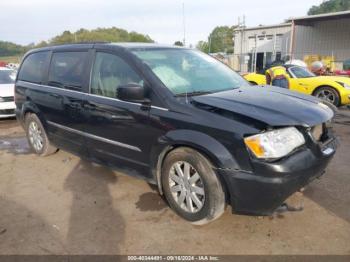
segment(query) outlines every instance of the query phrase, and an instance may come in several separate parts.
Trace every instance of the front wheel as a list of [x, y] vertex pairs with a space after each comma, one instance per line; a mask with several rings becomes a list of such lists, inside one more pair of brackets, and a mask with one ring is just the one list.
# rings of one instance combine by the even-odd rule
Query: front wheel
[[221, 216], [225, 209], [225, 195], [221, 183], [207, 158], [195, 150], [185, 147], [181, 147], [170, 152], [163, 163], [161, 180], [165, 196], [170, 206], [178, 215], [194, 224], [201, 225], [211, 222]]
[[326, 86], [318, 89], [316, 91], [313, 95], [320, 99], [328, 102], [333, 104], [336, 107], [340, 105], [340, 98], [338, 93], [335, 89], [331, 87]]

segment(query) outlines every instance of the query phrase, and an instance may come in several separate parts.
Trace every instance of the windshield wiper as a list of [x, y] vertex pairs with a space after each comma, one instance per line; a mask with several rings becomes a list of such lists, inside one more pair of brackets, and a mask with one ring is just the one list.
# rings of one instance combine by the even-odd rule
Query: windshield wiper
[[207, 91], [194, 91], [192, 92], [187, 92], [176, 94], [176, 97], [181, 97], [192, 96], [196, 96], [210, 94], [213, 92]]

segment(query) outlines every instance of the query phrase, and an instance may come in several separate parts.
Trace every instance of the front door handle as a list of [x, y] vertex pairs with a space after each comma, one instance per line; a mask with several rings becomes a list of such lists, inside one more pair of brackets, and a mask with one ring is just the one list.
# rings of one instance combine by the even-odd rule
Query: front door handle
[[80, 108], [79, 109], [81, 108], [81, 104], [80, 103], [72, 102], [74, 103], [70, 103], [70, 107], [76, 109]]
[[60, 98], [60, 95], [54, 93], [50, 93], [49, 96], [56, 98]]
[[92, 109], [96, 109], [96, 104], [95, 104], [88, 102], [84, 104], [84, 108], [90, 109], [91, 110]]

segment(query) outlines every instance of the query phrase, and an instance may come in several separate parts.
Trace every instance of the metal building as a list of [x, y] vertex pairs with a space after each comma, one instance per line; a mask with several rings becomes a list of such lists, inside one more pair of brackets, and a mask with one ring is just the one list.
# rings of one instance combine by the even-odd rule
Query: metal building
[[289, 20], [292, 24], [292, 41], [290, 47], [290, 53], [293, 58], [305, 60], [312, 59], [317, 60], [322, 60], [322, 57], [328, 57], [331, 62], [335, 63], [334, 67], [341, 69], [342, 63], [350, 58], [350, 11], [343, 12], [340, 12], [294, 18]]
[[317, 60], [321, 60], [333, 69], [343, 69], [343, 62], [350, 59], [350, 11], [349, 11], [287, 19], [285, 23], [269, 26], [263, 26], [247, 28], [243, 27], [237, 28], [234, 32], [234, 40], [235, 44], [234, 51], [234, 69], [241, 72], [254, 71], [260, 72], [270, 61], [286, 58], [300, 59], [309, 64]]
[[262, 26], [247, 28], [237, 28], [234, 32], [234, 52], [235, 56], [234, 69], [242, 72], [255, 70], [260, 71], [269, 63], [275, 60], [279, 60], [289, 53], [290, 47], [291, 28], [293, 24], [289, 23], [284, 23], [270, 26]]

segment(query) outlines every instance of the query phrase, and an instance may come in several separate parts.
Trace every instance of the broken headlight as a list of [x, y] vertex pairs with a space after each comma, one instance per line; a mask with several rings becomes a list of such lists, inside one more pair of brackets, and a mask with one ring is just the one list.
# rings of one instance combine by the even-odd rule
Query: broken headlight
[[246, 145], [250, 150], [257, 158], [266, 159], [273, 159], [280, 158], [287, 155], [297, 148], [304, 144], [305, 142], [304, 136], [294, 127], [290, 127], [286, 128], [278, 129], [255, 135], [251, 136], [245, 138], [244, 141]]

